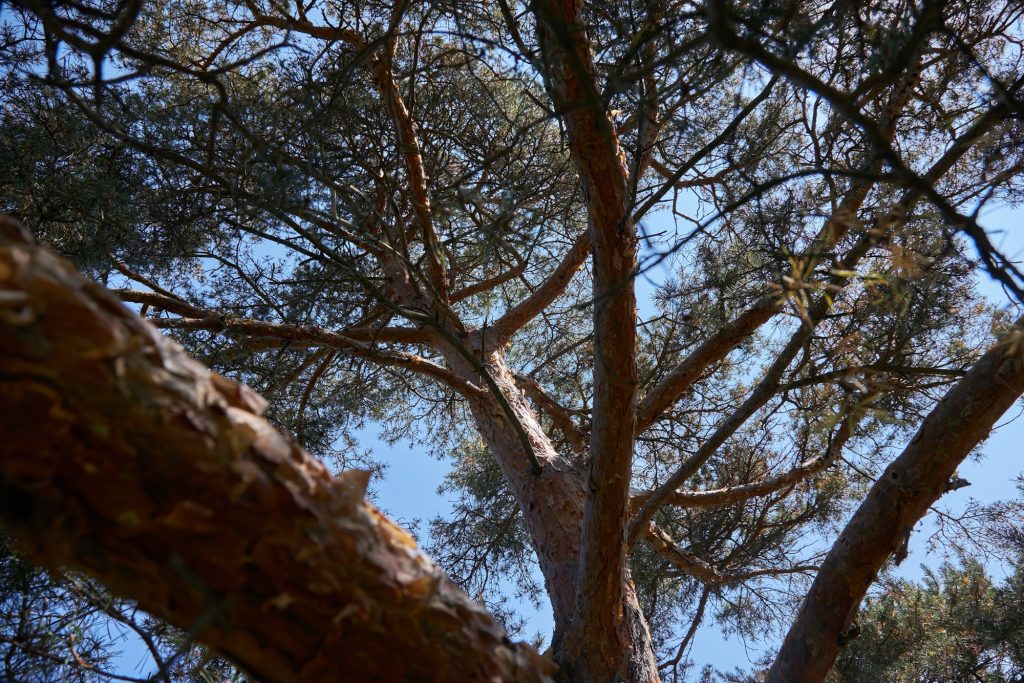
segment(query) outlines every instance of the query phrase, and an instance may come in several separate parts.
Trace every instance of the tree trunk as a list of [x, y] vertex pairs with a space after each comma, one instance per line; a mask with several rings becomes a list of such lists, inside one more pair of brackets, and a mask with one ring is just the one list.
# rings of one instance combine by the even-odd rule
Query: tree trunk
[[[571, 627], [577, 604], [581, 538], [586, 495], [583, 475], [553, 448], [550, 440], [543, 431], [536, 415], [519, 389], [505, 363], [503, 352], [487, 353], [487, 366], [530, 438], [534, 451], [542, 465], [542, 474], [535, 476], [516, 432], [509, 423], [502, 407], [488, 394], [469, 400], [477, 428], [513, 490], [531, 535], [552, 607], [556, 626], [552, 646], [555, 660], [562, 664], [562, 680], [583, 681], [592, 680], [572, 663], [584, 653], [566, 648], [565, 636]], [[628, 637], [621, 668], [602, 680], [626, 680], [638, 683], [652, 683], [659, 680], [649, 631], [632, 582], [627, 580], [623, 588], [623, 595], [615, 626]], [[461, 357], [453, 353], [448, 361], [473, 381], [480, 382]]]
[[627, 567], [628, 543], [626, 534], [637, 408], [636, 305], [633, 279], [637, 251], [636, 228], [632, 220], [624, 153], [598, 81], [581, 0], [545, 0], [532, 3], [548, 92], [565, 129], [586, 202], [592, 255], [594, 345], [592, 422], [585, 503], [582, 512], [575, 610], [557, 656], [565, 676], [579, 681], [659, 680], [645, 625], [636, 621], [635, 594]]
[[571, 617], [576, 595], [576, 578], [578, 573], [580, 524], [585, 495], [580, 474], [571, 463], [556, 452], [527, 401], [516, 386], [500, 352], [487, 354], [490, 374], [503, 392], [530, 440], [542, 470], [540, 475], [534, 475], [517, 433], [510, 424], [501, 406], [489, 393], [468, 401], [477, 429], [495, 459], [518, 502], [530, 533], [552, 606], [557, 630], [564, 628]]
[[265, 681], [545, 681], [555, 668], [526, 645], [511, 643], [500, 627], [417, 550], [412, 539], [363, 500], [367, 473], [350, 472], [337, 478], [259, 416], [265, 402], [243, 386], [208, 371], [104, 290], [40, 247], [30, 244], [15, 224], [0, 218], [0, 415], [0, 524], [45, 564], [73, 566], [95, 575], [116, 593], [136, 599], [142, 608], [184, 629]]

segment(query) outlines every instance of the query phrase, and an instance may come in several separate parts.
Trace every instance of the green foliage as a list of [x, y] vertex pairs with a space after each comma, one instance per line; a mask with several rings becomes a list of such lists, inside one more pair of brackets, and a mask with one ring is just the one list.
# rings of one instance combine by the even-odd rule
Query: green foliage
[[959, 566], [944, 564], [936, 571], [926, 569], [923, 581], [890, 580], [863, 606], [857, 619], [861, 634], [843, 649], [829, 680], [837, 683], [876, 681], [890, 683], [1001, 683], [1020, 680], [1024, 673], [1024, 565], [1017, 563], [1009, 577], [1001, 582], [994, 581], [979, 562], [965, 558]]
[[458, 501], [449, 515], [432, 519], [429, 526], [430, 538], [424, 549], [444, 569], [446, 574], [487, 606], [490, 612], [500, 619], [510, 634], [523, 637], [524, 624], [516, 602], [528, 601], [539, 608], [542, 594], [530, 539], [518, 506], [499, 469], [482, 444], [466, 442], [453, 454], [457, 465], [446, 478], [438, 493], [456, 495]]
[[[373, 355], [402, 352], [483, 383], [463, 357], [395, 333], [439, 329], [446, 314], [457, 320], [446, 332], [481, 331], [545, 284], [587, 224], [586, 202], [558, 115], [551, 107], [528, 3], [315, 0], [295, 6], [311, 23], [360, 34], [367, 44], [303, 33], [292, 16], [280, 26], [258, 23], [256, 13], [283, 18], [291, 3], [223, 0], [147, 1], [124, 36], [98, 56], [76, 47], [74, 39], [99, 40], [126, 4], [110, 0], [52, 3], [66, 23], [62, 40], [19, 3], [0, 4], [0, 210], [20, 217], [36, 235], [110, 287], [162, 291], [206, 313], [196, 321], [154, 305], [140, 311], [213, 369], [245, 382], [270, 399], [268, 417], [332, 467], [387, 467], [357, 445], [360, 428], [379, 424], [390, 442], [413, 439], [452, 466], [441, 493], [454, 498], [451, 513], [430, 521], [427, 547], [448, 573], [516, 629], [515, 600], [540, 600], [534, 548], [518, 502], [463, 396], [444, 383]], [[652, 490], [714, 435], [765, 380], [772, 363], [807, 323], [814, 327], [760, 403], [683, 487], [703, 491], [740, 486], [784, 473], [829, 449], [845, 423], [852, 432], [840, 459], [791, 486], [725, 506], [664, 506], [654, 520], [685, 549], [725, 576], [748, 576], [712, 585], [639, 543], [629, 560], [659, 657], [686, 668], [686, 633], [708, 621], [747, 637], [764, 637], [789, 618], [823, 549], [814, 541], [831, 534], [945, 389], [974, 361], [1004, 317], [974, 291], [980, 268], [971, 243], [933, 202], [915, 202], [891, 236], [878, 233], [908, 189], [833, 101], [726, 48], [709, 31], [704, 4], [658, 0], [583, 3], [602, 106], [612, 112], [628, 167], [649, 152], [652, 170], [632, 180], [630, 211], [641, 211], [641, 299], [637, 361], [643, 396], [755, 302], [775, 296], [783, 311], [710, 367], [635, 441], [633, 485]], [[987, 109], [1011, 100], [1000, 88], [1020, 76], [1020, 17], [1012, 2], [943, 2], [943, 24], [918, 36], [920, 3], [747, 0], [729, 3], [737, 32], [764, 42], [789, 64], [844, 90], [870, 119], [889, 118], [894, 147], [914, 174], [924, 173]], [[551, 411], [552, 402], [586, 439], [590, 426], [594, 329], [589, 274], [586, 267], [500, 351], [506, 366], [541, 386], [551, 404], [532, 400], [537, 431], [569, 467], [584, 469], [587, 461]], [[952, 589], [944, 567], [929, 584], [891, 589], [892, 625], [875, 603], [865, 614], [864, 636], [844, 656], [853, 680], [884, 680], [904, 653], [928, 641], [943, 672], [954, 671], [960, 640], [924, 637], [911, 613], [941, 614]], [[1021, 201], [1024, 125], [1017, 114], [994, 122], [934, 187], [954, 210], [973, 215], [996, 202]], [[88, 609], [68, 588], [11, 560], [5, 580], [13, 616], [21, 599], [37, 627], [37, 679], [63, 674], [67, 629], [46, 620]], [[410, 166], [376, 70], [384, 56], [413, 123], [451, 303], [435, 307]], [[361, 348], [231, 331], [239, 319], [358, 335]], [[863, 201], [841, 221], [848, 232], [824, 249], [815, 238], [846, 199], [863, 190]], [[913, 655], [895, 679], [930, 670], [928, 655]], [[909, 46], [921, 53], [921, 71], [901, 86], [912, 62], [898, 63]], [[879, 238], [852, 266], [842, 260], [870, 233]], [[848, 659], [868, 642], [891, 655], [874, 659]], [[88, 641], [89, 662], [107, 662], [102, 643]], [[984, 577], [967, 565], [961, 571], [985, 595]], [[907, 100], [891, 117], [882, 114], [902, 88]], [[967, 621], [936, 625], [961, 635], [974, 628]], [[469, 353], [482, 364], [494, 350], [481, 343]], [[643, 138], [654, 118], [660, 127], [655, 146]], [[970, 642], [995, 643], [989, 629]], [[828, 313], [809, 319], [822, 301]]]
[[[183, 683], [255, 683], [226, 661], [211, 654], [182, 631], [171, 627], [138, 610], [133, 602], [110, 595], [102, 585], [81, 574], [40, 568], [18, 555], [13, 538], [0, 534], [0, 679], [14, 683], [95, 683], [114, 680], [147, 680]], [[144, 663], [139, 672], [134, 671], [139, 663]], [[141, 678], [135, 673], [144, 673], [148, 678]]]

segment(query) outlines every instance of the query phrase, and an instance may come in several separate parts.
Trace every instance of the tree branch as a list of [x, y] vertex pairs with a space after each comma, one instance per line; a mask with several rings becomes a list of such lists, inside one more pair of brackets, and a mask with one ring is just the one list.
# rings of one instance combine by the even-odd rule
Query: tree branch
[[997, 420], [1024, 392], [1024, 317], [982, 357], [962, 380], [952, 387], [932, 411], [901, 455], [886, 469], [832, 547], [814, 581], [767, 677], [769, 683], [799, 680], [808, 683], [823, 682], [840, 649], [840, 637], [851, 625], [858, 606], [882, 565], [899, 546], [902, 538], [944, 492], [959, 463], [986, 437]]
[[143, 609], [197, 635], [213, 649], [233, 659], [264, 681], [363, 680], [544, 681], [553, 669], [526, 645], [511, 644], [500, 627], [417, 550], [412, 539], [363, 500], [367, 474], [353, 471], [336, 478], [259, 416], [265, 402], [245, 387], [208, 371], [122, 306], [116, 298], [43, 249], [19, 238], [11, 221], [0, 222], [0, 411], [0, 526], [17, 534], [36, 558], [52, 566], [69, 565], [90, 572], [116, 592], [136, 598]]
[[396, 350], [380, 349], [342, 334], [314, 326], [282, 324], [227, 316], [206, 316], [201, 318], [156, 319], [151, 321], [155, 326], [163, 329], [206, 330], [224, 334], [236, 334], [256, 338], [272, 338], [300, 344], [334, 348], [351, 356], [365, 359], [379, 365], [404, 368], [430, 377], [439, 381], [463, 396], [471, 396], [486, 391], [444, 367], [419, 355]]
[[525, 375], [515, 373], [514, 378], [517, 385], [545, 412], [550, 416], [556, 427], [561, 430], [571, 447], [578, 453], [586, 452], [588, 439], [586, 433], [578, 427], [567, 410], [545, 391], [537, 381]]
[[453, 304], [489, 290], [522, 275], [526, 271], [527, 261], [524, 260], [518, 265], [506, 271], [467, 286], [451, 294], [451, 303]]
[[[826, 452], [803, 462], [784, 473], [745, 484], [717, 489], [700, 491], [675, 491], [665, 499], [664, 504], [685, 507], [707, 507], [731, 504], [757, 497], [763, 497], [800, 482], [821, 471], [837, 460], [851, 433], [850, 417], [845, 417], [839, 431]], [[631, 502], [634, 509], [644, 505], [653, 493], [648, 491], [634, 494]]]
[[[433, 220], [427, 177], [415, 123], [395, 82], [391, 66], [394, 49], [394, 38], [384, 41], [380, 54], [369, 57], [369, 69], [374, 78], [379, 94], [391, 113], [399, 148], [408, 176], [414, 214], [420, 230], [428, 265], [430, 282], [443, 304], [448, 302], [447, 279], [442, 261], [441, 250]], [[328, 41], [337, 40], [347, 43], [363, 53], [371, 50], [373, 46], [359, 33], [352, 30], [316, 25], [304, 19], [299, 19], [286, 15], [280, 16], [264, 14], [254, 11], [254, 20], [259, 23], [298, 32]]]
[[[230, 320], [229, 316], [219, 311], [195, 306], [175, 297], [171, 298], [157, 293], [126, 289], [114, 289], [112, 290], [122, 301], [147, 305], [174, 313], [183, 317], [203, 320], [205, 322], [178, 323], [173, 320], [160, 321], [151, 319], [151, 323], [168, 328], [175, 327], [183, 329], [215, 329], [216, 325], [207, 321]], [[422, 329], [399, 327], [385, 327], [377, 328], [361, 325], [332, 332], [349, 340], [360, 342], [375, 342], [413, 344], [421, 344], [430, 342], [430, 336]], [[327, 333], [326, 329], [313, 326], [296, 326], [279, 323], [262, 323], [283, 328], [316, 329]], [[294, 339], [297, 332], [289, 336], [282, 333], [278, 335], [268, 335]], [[244, 321], [235, 317], [234, 322]]]
[[[642, 433], [669, 407], [698, 380], [706, 369], [723, 358], [781, 309], [781, 303], [777, 296], [765, 295], [733, 321], [699, 346], [683, 361], [647, 392], [640, 404], [637, 415], [637, 434]], [[818, 233], [811, 248], [806, 251], [805, 273], [809, 270], [820, 255], [842, 238], [856, 221], [856, 214], [874, 183], [864, 180], [854, 184]], [[1007, 112], [997, 107], [986, 111], [956, 139], [922, 177], [929, 183], [934, 183], [952, 168]], [[922, 197], [922, 191], [911, 189], [904, 193], [892, 214], [891, 220], [903, 219]], [[890, 123], [896, 118], [891, 103], [887, 116]], [[877, 168], [877, 159], [868, 167]]]
[[657, 554], [687, 575], [696, 578], [706, 585], [716, 587], [737, 583], [764, 576], [772, 576], [815, 571], [818, 567], [811, 565], [798, 565], [787, 567], [776, 567], [740, 572], [723, 573], [711, 564], [678, 546], [668, 533], [653, 523], [650, 523], [644, 535], [644, 539]]
[[371, 65], [380, 93], [391, 111], [399, 147], [409, 179], [414, 214], [419, 225], [429, 272], [430, 282], [442, 304], [449, 302], [447, 277], [442, 260], [441, 249], [434, 224], [426, 173], [416, 126], [394, 79], [391, 67], [393, 46], [384, 51], [384, 56], [375, 58]]
[[[804, 312], [804, 319], [746, 399], [715, 430], [649, 497], [630, 522], [628, 537], [630, 543], [635, 542], [657, 510], [678, 488], [714, 455], [720, 447], [778, 392], [780, 382], [787, 368], [803, 347], [824, 315], [832, 308], [833, 298], [823, 295], [809, 310]], [[840, 268], [830, 279], [829, 284], [836, 288], [847, 279], [847, 275], [865, 255], [888, 231], [868, 230], [840, 262]]]
[[580, 270], [590, 254], [590, 231], [583, 231], [576, 239], [553, 272], [525, 299], [511, 308], [491, 325], [498, 343], [503, 345], [519, 330], [543, 311], [565, 291], [575, 274]]
[[638, 408], [637, 415], [637, 434], [641, 433], [649, 427], [697, 381], [708, 368], [721, 360], [782, 309], [778, 296], [765, 295], [742, 313], [733, 321], [723, 326], [711, 337], [702, 343], [646, 393]]
[[193, 305], [169, 293], [162, 293], [128, 289], [114, 289], [112, 290], [122, 301], [140, 304], [167, 311], [183, 317], [200, 318], [213, 314], [216, 318], [217, 313]]

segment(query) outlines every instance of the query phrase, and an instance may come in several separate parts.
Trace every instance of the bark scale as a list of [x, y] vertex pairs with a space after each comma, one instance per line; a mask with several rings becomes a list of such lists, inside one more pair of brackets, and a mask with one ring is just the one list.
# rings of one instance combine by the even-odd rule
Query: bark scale
[[15, 533], [36, 558], [51, 565], [71, 565], [95, 575], [116, 592], [136, 599], [144, 609], [188, 631], [265, 681], [435, 680], [440, 681], [546, 681], [554, 667], [526, 645], [512, 643], [484, 609], [455, 586], [417, 549], [412, 539], [363, 500], [367, 473], [351, 472], [336, 478], [260, 417], [265, 402], [245, 387], [208, 371], [126, 308], [110, 292], [78, 275], [70, 265], [28, 241], [14, 223], [0, 218], [0, 415], [0, 526]]

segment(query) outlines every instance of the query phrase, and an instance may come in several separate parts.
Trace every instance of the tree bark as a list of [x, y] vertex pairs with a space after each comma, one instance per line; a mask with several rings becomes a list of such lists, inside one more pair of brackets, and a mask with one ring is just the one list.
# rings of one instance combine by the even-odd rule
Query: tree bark
[[363, 500], [367, 474], [352, 471], [337, 478], [261, 418], [264, 401], [245, 387], [208, 371], [126, 308], [110, 292], [78, 275], [69, 265], [28, 240], [14, 223], [0, 218], [0, 425], [0, 523], [45, 564], [72, 566], [95, 575], [115, 592], [136, 599], [142, 608], [186, 630], [265, 681], [545, 681], [554, 667], [526, 645], [512, 643], [488, 614], [455, 586], [417, 549], [412, 539]]
[[[518, 388], [501, 351], [487, 353], [487, 366], [496, 383], [504, 393], [518, 420], [529, 436], [535, 454], [542, 465], [541, 473], [534, 476], [517, 434], [510, 424], [503, 409], [489, 392], [470, 398], [468, 402], [478, 431], [496, 461], [518, 502], [529, 531], [546, 586], [558, 632], [567, 626], [575, 604], [579, 556], [580, 528], [585, 497], [582, 477], [573, 464], [557, 452], [542, 428], [536, 415]], [[474, 371], [463, 362], [457, 366], [466, 377], [473, 377]], [[449, 360], [458, 364], [461, 359], [454, 355]]]
[[594, 383], [586, 499], [582, 520], [576, 605], [573, 618], [557, 658], [569, 679], [578, 681], [659, 680], [647, 630], [639, 611], [631, 607], [632, 585], [628, 577], [626, 531], [637, 407], [636, 304], [633, 281], [637, 251], [636, 230], [629, 211], [628, 175], [616, 130], [598, 88], [593, 58], [581, 17], [582, 3], [577, 0], [551, 0], [532, 4], [545, 65], [547, 86], [568, 135], [569, 145], [586, 199], [593, 267]]
[[[566, 638], [576, 612], [580, 562], [580, 546], [586, 495], [583, 474], [556, 451], [541, 427], [536, 415], [515, 383], [515, 379], [505, 363], [503, 352], [493, 351], [486, 354], [488, 369], [529, 436], [535, 453], [544, 468], [539, 476], [533, 475], [517, 434], [508, 421], [504, 410], [488, 392], [468, 398], [475, 423], [485, 443], [497, 462], [516, 497], [530, 533], [552, 607], [555, 625], [552, 649], [556, 661], [567, 661], [582, 653], [570, 651]], [[639, 683], [659, 681], [649, 632], [634, 585], [628, 579], [624, 584], [620, 604], [615, 611], [617, 621], [614, 625], [628, 634], [628, 644], [619, 662], [626, 672], [625, 679]], [[472, 381], [479, 381], [463, 358], [452, 351], [448, 360], [461, 375]], [[566, 667], [560, 673], [563, 680], [585, 680]]]
[[882, 565], [899, 546], [901, 540], [944, 492], [959, 463], [987, 436], [995, 423], [1024, 392], [1023, 317], [944, 397], [926, 419], [908, 446], [879, 478], [830, 551], [816, 577], [768, 675], [767, 683], [817, 683], [824, 680], [852, 628], [858, 606]]

